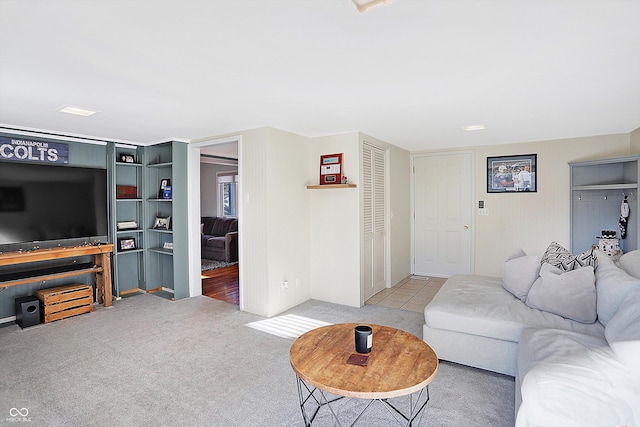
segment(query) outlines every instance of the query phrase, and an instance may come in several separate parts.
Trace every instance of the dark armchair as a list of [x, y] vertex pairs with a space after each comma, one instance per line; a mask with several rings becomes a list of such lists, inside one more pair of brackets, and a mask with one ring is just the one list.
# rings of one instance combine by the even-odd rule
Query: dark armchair
[[230, 262], [234, 262], [238, 261], [238, 226], [237, 219], [233, 218], [213, 217], [201, 217], [202, 228], [201, 241], [201, 251], [202, 258]]

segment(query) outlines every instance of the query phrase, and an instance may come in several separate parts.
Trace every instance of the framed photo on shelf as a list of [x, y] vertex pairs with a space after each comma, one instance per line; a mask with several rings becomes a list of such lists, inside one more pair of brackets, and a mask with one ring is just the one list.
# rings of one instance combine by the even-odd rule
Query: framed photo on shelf
[[118, 239], [118, 247], [120, 251], [124, 251], [136, 249], [137, 248], [135, 238], [120, 238], [122, 239]]
[[527, 155], [504, 156], [494, 157], [487, 157], [487, 193], [507, 193], [530, 192], [537, 192], [537, 154], [529, 154]]
[[119, 156], [120, 160], [120, 162], [127, 163], [135, 163], [135, 159], [134, 155], [121, 153]]
[[335, 184], [341, 184], [343, 171], [342, 172], [343, 153], [338, 153], [334, 154], [320, 155], [320, 176], [319, 183], [320, 185]]
[[170, 222], [171, 216], [163, 217], [156, 216], [153, 227], [155, 229], [162, 229], [169, 230], [170, 226]]

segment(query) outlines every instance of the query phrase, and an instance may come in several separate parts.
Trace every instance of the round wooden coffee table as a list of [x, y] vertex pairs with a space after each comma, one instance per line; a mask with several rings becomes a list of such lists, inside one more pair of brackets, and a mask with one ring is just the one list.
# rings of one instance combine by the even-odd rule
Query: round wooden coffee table
[[[290, 349], [290, 363], [297, 376], [300, 403], [305, 425], [311, 425], [320, 408], [327, 405], [337, 422], [341, 425], [334, 411], [331, 407], [331, 403], [343, 397], [376, 400], [393, 409], [390, 413], [395, 416], [394, 411], [401, 415], [401, 419], [395, 418], [400, 424], [410, 425], [425, 407], [428, 400], [428, 385], [433, 380], [438, 368], [438, 360], [434, 351], [420, 338], [401, 330], [385, 326], [369, 324], [373, 332], [373, 344], [370, 354], [360, 355], [355, 352], [354, 328], [360, 324], [347, 323], [326, 326], [309, 331], [295, 340]], [[412, 395], [409, 414], [403, 414], [386, 399]], [[308, 403], [316, 403], [312, 414], [307, 413]], [[369, 406], [368, 404], [357, 417], [353, 425]], [[330, 399], [324, 392], [339, 396]], [[418, 394], [414, 404], [413, 394]]]

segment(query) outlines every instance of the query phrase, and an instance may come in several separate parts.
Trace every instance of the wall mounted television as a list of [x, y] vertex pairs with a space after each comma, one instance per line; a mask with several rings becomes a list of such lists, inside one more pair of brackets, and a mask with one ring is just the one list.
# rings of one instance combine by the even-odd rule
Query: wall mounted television
[[82, 238], [94, 242], [98, 240], [104, 242], [104, 237], [108, 235], [108, 204], [107, 173], [106, 169], [0, 161], [0, 245], [40, 242]]

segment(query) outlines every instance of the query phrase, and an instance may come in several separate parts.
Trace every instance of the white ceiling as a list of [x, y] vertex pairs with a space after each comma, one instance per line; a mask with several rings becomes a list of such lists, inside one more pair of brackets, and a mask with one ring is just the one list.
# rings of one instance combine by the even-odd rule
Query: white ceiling
[[[194, 140], [268, 125], [310, 137], [358, 130], [410, 150], [493, 144], [629, 132], [640, 127], [640, 0], [403, 0], [359, 14], [350, 0], [0, 0], [0, 123], [7, 127], [31, 128], [145, 144], [170, 139]], [[66, 105], [100, 111], [87, 119], [55, 111]], [[462, 132], [461, 125], [486, 124], [486, 131]]]

